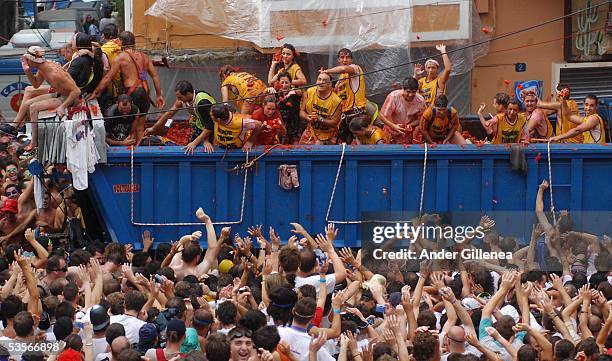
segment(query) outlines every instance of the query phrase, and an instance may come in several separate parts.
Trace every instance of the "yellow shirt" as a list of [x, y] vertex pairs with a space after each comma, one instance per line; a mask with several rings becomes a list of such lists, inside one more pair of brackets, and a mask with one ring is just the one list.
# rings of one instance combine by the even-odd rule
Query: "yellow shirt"
[[[313, 86], [306, 91], [305, 106], [305, 112], [308, 114], [315, 114], [324, 119], [331, 119], [336, 112], [341, 103], [340, 98], [333, 92], [325, 99], [320, 98], [317, 93], [317, 87]], [[307, 126], [310, 128], [311, 132], [318, 140], [323, 141], [331, 139], [337, 131], [338, 127], [330, 127], [326, 125], [320, 124], [311, 125], [311, 123]]]
[[[122, 49], [118, 39], [112, 39], [101, 46], [101, 50], [106, 56], [108, 60], [110, 66], [112, 66], [114, 60], [122, 51]], [[116, 97], [120, 94], [122, 85], [121, 78], [121, 73], [117, 72], [107, 87], [112, 97]]]
[[[563, 113], [562, 108], [558, 113], [558, 118], [556, 124], [556, 134], [561, 135], [578, 126], [578, 124], [574, 123], [569, 120], [569, 115]], [[575, 100], [567, 100], [567, 104], [570, 111], [570, 114], [577, 115], [579, 114], [578, 106]], [[583, 133], [574, 137], [565, 139], [564, 138], [563, 142], [572, 143], [583, 143]]]
[[[259, 79], [253, 75], [245, 72], [235, 72], [227, 76], [220, 87], [228, 87], [229, 95], [229, 100], [234, 101], [238, 110], [241, 109], [244, 101], [251, 103], [259, 104], [260, 100], [256, 97], [265, 92], [266, 88], [265, 84]], [[235, 87], [237, 94], [233, 92]]]
[[447, 110], [443, 119], [440, 114], [436, 112], [434, 119], [434, 108], [430, 106], [423, 113], [422, 118], [423, 124], [421, 124], [422, 129], [426, 129], [433, 141], [442, 142], [447, 137], [449, 132], [455, 125], [457, 119], [457, 110], [450, 106], [450, 112]]
[[359, 142], [362, 144], [384, 144], [388, 143], [387, 135], [383, 130], [378, 127], [374, 126], [372, 131], [368, 132], [368, 134], [358, 136]]
[[[584, 144], [603, 144], [605, 141], [605, 128], [603, 120], [598, 114], [594, 114], [598, 119], [598, 124], [592, 129], [583, 133], [582, 133], [584, 140]], [[588, 117], [584, 117], [582, 121], [584, 124]]]
[[[432, 106], [438, 94], [438, 85], [439, 77], [437, 77], [431, 81], [427, 81], [427, 77], [423, 77], [419, 79], [419, 87], [418, 89], [420, 94], [424, 97], [426, 102], [428, 106]], [[445, 86], [444, 89], [441, 89], [441, 94], [445, 94]]]
[[214, 144], [217, 145], [228, 148], [240, 148], [244, 145], [244, 140], [240, 138], [243, 131], [243, 116], [239, 113], [235, 112], [231, 114], [231, 121], [227, 124], [221, 124], [215, 121], [214, 124]]
[[522, 131], [527, 121], [523, 113], [518, 114], [516, 121], [513, 124], [509, 122], [507, 115], [503, 113], [499, 113], [497, 116], [498, 121], [497, 126], [497, 130], [494, 138], [492, 142], [493, 144], [497, 144], [518, 143], [521, 138]]
[[289, 74], [291, 81], [293, 81], [297, 79], [297, 74], [301, 69], [301, 67], [296, 63], [292, 63], [287, 70], [284, 66], [280, 68], [276, 74], [277, 77], [279, 73], [285, 71]]
[[[356, 64], [359, 70], [359, 76], [355, 78], [355, 77], [347, 73], [343, 73], [339, 76], [337, 93], [342, 101], [342, 112], [346, 112], [354, 108], [363, 109], [365, 108], [367, 103], [366, 94], [365, 79], [362, 68]], [[350, 83], [356, 84], [357, 88], [354, 90]], [[355, 79], [359, 80], [355, 83]]]

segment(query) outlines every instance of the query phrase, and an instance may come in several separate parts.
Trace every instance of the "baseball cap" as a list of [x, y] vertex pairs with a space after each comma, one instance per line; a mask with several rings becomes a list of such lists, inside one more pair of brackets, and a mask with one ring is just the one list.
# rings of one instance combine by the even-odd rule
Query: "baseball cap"
[[146, 342], [150, 342], [154, 340], [157, 335], [157, 330], [156, 326], [152, 323], [146, 323], [140, 328], [139, 333], [139, 339], [142, 341]]

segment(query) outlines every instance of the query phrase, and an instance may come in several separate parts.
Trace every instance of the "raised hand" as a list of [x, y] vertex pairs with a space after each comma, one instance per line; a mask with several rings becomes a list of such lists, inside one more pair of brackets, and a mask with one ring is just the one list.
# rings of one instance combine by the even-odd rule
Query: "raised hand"
[[270, 227], [269, 232], [269, 236], [273, 247], [279, 248], [281, 244], [281, 240], [280, 239], [273, 228], [274, 227]]
[[143, 247], [144, 250], [149, 250], [153, 243], [154, 239], [154, 238], [151, 237], [151, 234], [149, 230], [145, 230], [142, 235], [142, 239]]
[[482, 113], [486, 107], [486, 103], [482, 102], [484, 103], [481, 103], [478, 109], [477, 113], [478, 115], [482, 115]]
[[338, 234], [338, 230], [335, 227], [333, 223], [330, 223], [326, 226], [325, 231], [327, 240], [332, 244], [333, 244], [333, 242], [336, 238]]
[[436, 44], [436, 49], [442, 53], [442, 54], [446, 53], [446, 45], [442, 44], [438, 44], [437, 46]]
[[309, 352], [312, 354], [316, 354], [326, 342], [327, 341], [327, 337], [326, 333], [322, 332], [319, 332], [317, 336], [312, 338], [309, 344]]
[[548, 189], [549, 185], [548, 181], [545, 179], [544, 179], [539, 186], [540, 191], [541, 190], [544, 190]]
[[196, 214], [197, 219], [204, 223], [211, 221], [211, 219], [204, 211], [201, 207], [196, 210]]

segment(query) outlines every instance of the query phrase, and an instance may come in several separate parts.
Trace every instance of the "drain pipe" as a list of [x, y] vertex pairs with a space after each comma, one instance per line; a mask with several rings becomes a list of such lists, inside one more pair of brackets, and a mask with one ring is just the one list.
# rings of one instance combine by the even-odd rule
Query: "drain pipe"
[[127, 31], [131, 31], [133, 32], [132, 9], [132, 0], [124, 0], [124, 29]]

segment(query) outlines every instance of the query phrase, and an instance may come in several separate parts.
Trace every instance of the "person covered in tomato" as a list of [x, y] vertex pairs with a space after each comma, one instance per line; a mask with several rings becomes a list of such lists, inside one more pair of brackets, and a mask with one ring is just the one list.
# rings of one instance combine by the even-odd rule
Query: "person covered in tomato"
[[278, 108], [284, 125], [286, 130], [282, 140], [282, 144], [297, 144], [304, 129], [304, 124], [300, 118], [300, 101], [303, 92], [299, 89], [292, 89], [292, 84], [290, 75], [286, 72], [282, 72], [278, 74], [278, 81], [280, 85], [280, 89], [277, 93], [278, 101]]
[[246, 72], [242, 72], [237, 68], [229, 65], [225, 65], [220, 69], [219, 74], [222, 82], [221, 87], [222, 102], [233, 102], [237, 111], [243, 114], [251, 114], [261, 105], [262, 97], [266, 92], [267, 88], [263, 82], [255, 76]]
[[388, 136], [384, 130], [375, 125], [371, 125], [371, 120], [366, 114], [361, 116], [353, 119], [349, 125], [349, 129], [353, 134], [355, 138], [354, 143], [366, 145], [367, 144], [371, 145], [374, 144], [384, 144], [388, 143]]
[[459, 127], [459, 119], [457, 111], [454, 107], [450, 106], [446, 95], [440, 94], [436, 99], [433, 105], [427, 108], [423, 113], [420, 124], [417, 130], [420, 131], [423, 136], [424, 141], [430, 144], [434, 143], [441, 144], [466, 144], [465, 140], [457, 130]]
[[211, 117], [214, 123], [214, 145], [229, 149], [236, 148], [241, 148], [246, 151], [250, 150], [253, 144], [253, 139], [258, 139], [260, 133], [262, 129], [262, 122], [249, 118], [242, 114], [230, 110], [230, 106], [227, 103], [213, 104], [210, 111]]
[[259, 108], [252, 114], [251, 118], [262, 123], [262, 129], [258, 137], [254, 141], [254, 145], [269, 145], [278, 144], [282, 138], [286, 135], [286, 129], [282, 119], [281, 113], [279, 111], [276, 97], [273, 95], [268, 95], [264, 100], [261, 108]]
[[389, 122], [385, 124], [384, 129], [390, 136], [390, 141], [395, 144], [412, 144], [413, 140], [413, 131], [419, 124], [422, 115], [427, 106], [424, 97], [418, 93], [419, 82], [413, 77], [407, 77], [402, 82], [402, 89], [395, 90], [388, 94], [382, 107], [381, 112]]
[[297, 53], [294, 46], [290, 44], [284, 44], [281, 49], [280, 54], [275, 54], [270, 67], [268, 75], [268, 82], [272, 87], [278, 81], [280, 80], [280, 74], [285, 72], [290, 75], [291, 85], [294, 87], [302, 86], [307, 84], [307, 80], [299, 64], [295, 60]]

